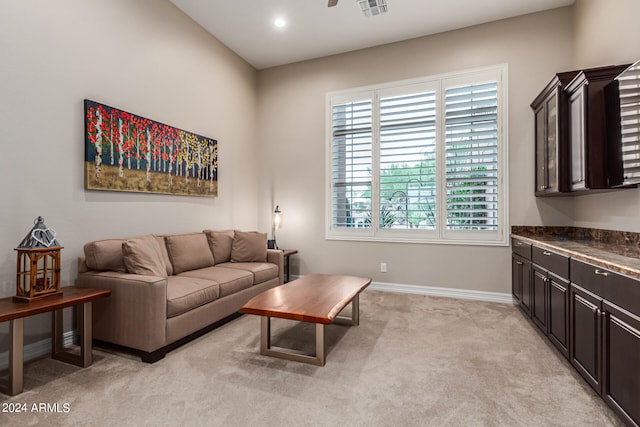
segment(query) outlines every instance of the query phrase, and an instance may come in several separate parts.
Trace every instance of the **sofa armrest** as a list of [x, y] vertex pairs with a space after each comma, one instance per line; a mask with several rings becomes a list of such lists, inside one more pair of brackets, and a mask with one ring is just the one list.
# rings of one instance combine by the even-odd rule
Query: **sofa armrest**
[[284, 283], [284, 256], [282, 250], [272, 249], [267, 249], [267, 262], [278, 265], [279, 275], [279, 283], [280, 285]]
[[78, 273], [82, 273], [87, 272], [90, 270], [87, 265], [86, 262], [86, 257], [84, 256], [79, 256], [78, 259], [77, 267], [78, 269]]
[[122, 273], [111, 271], [86, 271], [78, 274], [77, 286], [112, 290], [111, 297], [93, 302], [93, 337], [100, 340], [148, 352], [153, 351], [166, 345], [167, 295], [167, 279], [162, 277], [148, 276]]

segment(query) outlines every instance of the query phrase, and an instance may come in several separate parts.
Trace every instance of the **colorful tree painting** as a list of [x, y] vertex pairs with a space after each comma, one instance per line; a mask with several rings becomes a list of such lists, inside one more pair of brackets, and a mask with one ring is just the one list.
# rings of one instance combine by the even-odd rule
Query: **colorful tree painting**
[[85, 100], [85, 188], [93, 190], [104, 190], [159, 193], [180, 195], [217, 196], [218, 147], [217, 140], [205, 137], [89, 100]]

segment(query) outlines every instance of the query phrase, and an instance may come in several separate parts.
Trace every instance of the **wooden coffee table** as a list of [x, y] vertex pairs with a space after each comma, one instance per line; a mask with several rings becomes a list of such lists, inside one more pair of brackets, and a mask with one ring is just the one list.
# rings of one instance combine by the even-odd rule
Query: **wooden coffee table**
[[[277, 287], [265, 291], [249, 300], [239, 311], [243, 313], [261, 315], [261, 338], [260, 353], [265, 355], [322, 366], [325, 366], [325, 349], [324, 326], [331, 323], [353, 325], [359, 325], [359, 293], [367, 287], [371, 282], [370, 278], [351, 276], [320, 274], [309, 274], [301, 278]], [[316, 324], [316, 350], [315, 355], [310, 355], [294, 350], [271, 346], [271, 317], [302, 321]], [[352, 306], [352, 314], [350, 318], [337, 316], [350, 302]]]

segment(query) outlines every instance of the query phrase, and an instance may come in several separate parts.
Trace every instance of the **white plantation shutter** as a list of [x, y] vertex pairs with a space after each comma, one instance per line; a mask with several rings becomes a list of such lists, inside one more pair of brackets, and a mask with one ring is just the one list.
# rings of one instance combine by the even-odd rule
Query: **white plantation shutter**
[[498, 164], [497, 113], [497, 81], [446, 88], [445, 93], [446, 162], [447, 228], [454, 230], [496, 230], [498, 226]]
[[396, 96], [382, 97], [380, 101], [380, 146], [379, 150], [380, 186], [380, 228], [423, 228], [431, 229], [435, 227], [436, 213], [435, 199], [436, 195], [436, 91], [429, 91]]
[[508, 245], [506, 186], [503, 177], [507, 172], [506, 113], [506, 65], [337, 92], [327, 95], [327, 182], [327, 239], [502, 245]]
[[371, 178], [372, 156], [372, 100], [364, 100], [333, 105], [332, 112], [332, 223], [332, 227], [371, 227]]

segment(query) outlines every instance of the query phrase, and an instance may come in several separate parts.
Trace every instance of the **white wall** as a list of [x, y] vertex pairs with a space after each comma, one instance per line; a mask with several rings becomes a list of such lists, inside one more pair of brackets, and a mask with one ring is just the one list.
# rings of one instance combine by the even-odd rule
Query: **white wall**
[[[506, 247], [452, 246], [448, 245], [328, 241], [324, 239], [325, 187], [325, 93], [335, 90], [503, 63], [509, 65], [509, 154], [510, 218], [513, 225], [553, 223], [572, 225], [572, 202], [562, 199], [537, 201], [533, 194], [533, 117], [529, 104], [557, 71], [570, 69], [572, 64], [572, 8], [555, 10], [345, 54], [260, 71], [258, 75], [258, 134], [261, 140], [260, 222], [268, 227], [270, 210], [278, 203], [285, 216], [285, 224], [278, 234], [279, 246], [299, 249], [297, 272], [304, 274], [311, 272], [349, 273], [371, 276], [378, 282], [454, 288], [508, 293], [510, 288], [510, 249]], [[388, 263], [388, 274], [379, 273], [379, 264], [383, 261]]]
[[[256, 71], [206, 32], [166, 0], [53, 0], [2, 1], [0, 16], [0, 118], [0, 183], [0, 297], [15, 294], [15, 248], [31, 228], [35, 217], [42, 214], [48, 226], [55, 229], [62, 244], [62, 277], [65, 282], [72, 282], [77, 274], [76, 261], [86, 241], [103, 237], [125, 236], [153, 232], [197, 231], [208, 227], [256, 229], [257, 225], [257, 176], [255, 159]], [[216, 139], [219, 144], [219, 197], [214, 198], [85, 191], [83, 175], [84, 146], [83, 131], [83, 98], [89, 98], [152, 119]], [[42, 319], [44, 335], [48, 335], [48, 319]], [[27, 335], [34, 334], [34, 328], [26, 325]]]
[[[640, 25], [638, 21], [640, 14], [640, 2], [636, 0], [577, 0], [575, 7], [575, 32], [574, 65], [576, 69], [618, 64], [634, 63], [640, 59]], [[640, 232], [640, 188], [615, 192], [575, 197], [575, 226]]]

